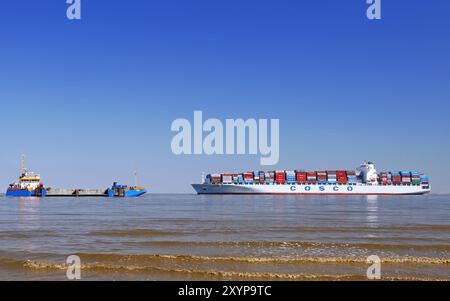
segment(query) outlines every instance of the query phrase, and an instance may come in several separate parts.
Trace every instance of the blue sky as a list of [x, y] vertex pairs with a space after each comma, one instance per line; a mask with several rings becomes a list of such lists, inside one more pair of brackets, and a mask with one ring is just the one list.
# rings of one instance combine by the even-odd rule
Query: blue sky
[[273, 169], [294, 169], [353, 168], [364, 160], [372, 160], [382, 169], [413, 169], [428, 172], [435, 192], [449, 193], [450, 115], [450, 1], [382, 0], [382, 21], [368, 21], [365, 0], [344, 1], [232, 0], [175, 0], [154, 1], [82, 0], [82, 21], [68, 21], [65, 0], [40, 1], [27, 0], [0, 2], [0, 89], [2, 146], [0, 150], [0, 186], [5, 187], [17, 178], [22, 153], [28, 154], [28, 167], [41, 173], [48, 187], [106, 187], [114, 180], [131, 183], [133, 170], [139, 170], [140, 182], [155, 192], [192, 192], [189, 184], [200, 180], [201, 172], [259, 170], [259, 156], [176, 156], [171, 153], [170, 143], [174, 133], [170, 131], [171, 122], [177, 118], [193, 119], [193, 110], [202, 110], [205, 118], [280, 118], [280, 162]]

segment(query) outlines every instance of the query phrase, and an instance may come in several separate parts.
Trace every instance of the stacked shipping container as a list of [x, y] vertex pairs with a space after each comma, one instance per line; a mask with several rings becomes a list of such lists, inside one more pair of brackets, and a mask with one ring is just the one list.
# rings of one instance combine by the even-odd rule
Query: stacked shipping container
[[[247, 172], [240, 174], [211, 174], [207, 175], [207, 181], [213, 184], [291, 184], [330, 184], [353, 185], [357, 183], [356, 171], [331, 170], [327, 171], [311, 171], [307, 172], [302, 170], [297, 170], [293, 171], [287, 170], [278, 170], [276, 171]], [[381, 172], [379, 175], [379, 183], [383, 185], [429, 185], [429, 180], [427, 176], [414, 171], [403, 171], [399, 172], [393, 171], [391, 172]]]
[[382, 172], [381, 175], [380, 179], [381, 183], [381, 184], [386, 185], [391, 185], [392, 183], [392, 173], [390, 172]]
[[220, 184], [222, 180], [220, 174], [210, 174], [212, 175], [208, 175], [207, 178], [211, 183], [212, 184]]
[[317, 172], [307, 172], [307, 183], [310, 184], [315, 184], [317, 179]]
[[284, 172], [286, 173], [286, 183], [289, 184], [295, 184], [296, 182], [296, 173], [293, 171], [288, 171]]
[[338, 184], [347, 184], [348, 180], [347, 181], [347, 176], [346, 171], [338, 171], [336, 172], [337, 176], [337, 180]]
[[356, 172], [354, 171], [346, 171], [347, 178], [347, 182], [348, 184], [355, 185], [357, 183], [357, 179]]
[[222, 174], [222, 183], [225, 184], [232, 184], [233, 182], [233, 174]]
[[304, 171], [296, 171], [296, 182], [299, 184], [305, 184], [307, 180], [307, 173]]
[[246, 172], [246, 174], [245, 172], [243, 176], [244, 178], [244, 183], [247, 184], [253, 184], [254, 182], [254, 173], [252, 172]]
[[280, 170], [275, 172], [275, 180], [276, 184], [285, 184], [286, 182], [286, 175], [284, 171], [280, 171]]
[[408, 171], [402, 171], [400, 172], [401, 176], [401, 183], [404, 184], [410, 185], [411, 183], [411, 173]]
[[420, 180], [422, 185], [429, 185], [429, 180], [428, 176], [427, 176], [423, 174], [420, 175]]
[[327, 171], [327, 180], [328, 182], [326, 183], [332, 184], [336, 184], [337, 182], [337, 175], [336, 171], [332, 170], [334, 171]]
[[397, 172], [393, 171], [392, 173], [391, 171], [392, 177], [392, 184], [397, 185], [401, 184], [402, 181], [400, 172]]
[[418, 172], [413, 171], [412, 173], [411, 171], [411, 184], [414, 185], [420, 185], [421, 183], [420, 173]]
[[327, 172], [325, 171], [318, 171], [317, 174], [317, 183], [320, 184], [326, 184], [327, 182]]
[[393, 172], [381, 172], [380, 174], [380, 178], [379, 180], [382, 185], [390, 185], [392, 184], [397, 185], [420, 185], [422, 181], [420, 173], [415, 171], [401, 171], [399, 172], [395, 171], [391, 171]]
[[265, 173], [265, 183], [268, 184], [273, 184], [274, 182], [275, 177], [275, 173], [274, 171], [270, 171]]
[[260, 184], [264, 184], [265, 182], [265, 172], [263, 171], [259, 171], [259, 182]]

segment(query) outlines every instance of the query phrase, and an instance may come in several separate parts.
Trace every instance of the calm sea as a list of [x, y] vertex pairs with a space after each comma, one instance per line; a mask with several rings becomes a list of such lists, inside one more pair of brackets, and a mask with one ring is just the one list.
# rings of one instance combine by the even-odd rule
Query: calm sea
[[308, 280], [322, 279], [365, 280], [368, 266], [366, 260], [369, 255], [377, 255], [381, 260], [381, 275], [383, 279], [439, 279], [450, 280], [450, 195], [386, 197], [215, 196], [160, 194], [150, 194], [137, 199], [73, 198], [25, 199], [0, 197], [0, 280], [66, 280], [66, 257], [77, 254], [81, 260], [81, 278], [88, 280]]

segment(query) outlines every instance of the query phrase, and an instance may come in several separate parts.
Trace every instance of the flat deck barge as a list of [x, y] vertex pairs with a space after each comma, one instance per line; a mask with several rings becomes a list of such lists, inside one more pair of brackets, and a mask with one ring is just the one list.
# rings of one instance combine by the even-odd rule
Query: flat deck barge
[[108, 197], [108, 190], [92, 189], [61, 189], [47, 188], [46, 191], [46, 197]]

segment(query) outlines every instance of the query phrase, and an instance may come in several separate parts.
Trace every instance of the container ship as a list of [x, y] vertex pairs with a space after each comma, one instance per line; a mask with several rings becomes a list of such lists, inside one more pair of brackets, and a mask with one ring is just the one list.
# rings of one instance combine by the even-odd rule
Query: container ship
[[236, 174], [209, 174], [202, 180], [203, 184], [191, 184], [195, 191], [199, 194], [275, 194], [298, 195], [421, 195], [431, 191], [428, 177], [422, 173], [414, 171], [403, 171], [377, 172], [373, 162], [365, 162], [355, 170], [331, 170], [321, 171], [287, 170], [248, 172]]
[[22, 156], [22, 161], [21, 174], [18, 181], [9, 185], [5, 195], [9, 197], [86, 197], [139, 197], [147, 192], [144, 187], [135, 186], [121, 185], [116, 182], [108, 189], [58, 189], [46, 187], [44, 185], [41, 181], [40, 175], [26, 169], [25, 166], [25, 156]]

